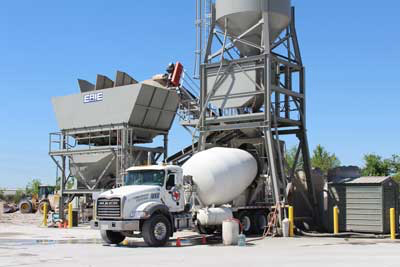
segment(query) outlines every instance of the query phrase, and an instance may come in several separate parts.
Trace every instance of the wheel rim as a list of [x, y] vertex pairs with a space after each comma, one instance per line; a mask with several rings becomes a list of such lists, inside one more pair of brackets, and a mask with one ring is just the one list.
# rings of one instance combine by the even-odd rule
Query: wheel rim
[[241, 220], [241, 224], [243, 225], [243, 230], [246, 232], [250, 230], [251, 225], [251, 221], [249, 217], [248, 216], [244, 216]]
[[23, 203], [21, 206], [21, 210], [23, 211], [27, 211], [29, 209], [29, 205], [27, 203]]
[[160, 222], [156, 224], [154, 228], [154, 237], [158, 240], [164, 240], [166, 236], [167, 232], [167, 225], [162, 222]]

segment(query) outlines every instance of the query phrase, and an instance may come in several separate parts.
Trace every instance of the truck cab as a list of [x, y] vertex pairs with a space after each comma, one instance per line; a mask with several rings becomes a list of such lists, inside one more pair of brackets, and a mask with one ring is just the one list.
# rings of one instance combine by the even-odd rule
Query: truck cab
[[112, 189], [101, 194], [96, 201], [96, 218], [92, 223], [92, 228], [96, 229], [100, 229], [102, 238], [106, 243], [113, 244], [117, 244], [123, 241], [127, 237], [133, 237], [142, 236], [149, 246], [163, 246], [178, 228], [190, 227], [190, 215], [184, 213], [185, 207], [185, 203], [183, 183], [183, 171], [179, 166], [167, 165], [154, 165], [152, 166], [132, 167], [127, 170], [123, 187]]

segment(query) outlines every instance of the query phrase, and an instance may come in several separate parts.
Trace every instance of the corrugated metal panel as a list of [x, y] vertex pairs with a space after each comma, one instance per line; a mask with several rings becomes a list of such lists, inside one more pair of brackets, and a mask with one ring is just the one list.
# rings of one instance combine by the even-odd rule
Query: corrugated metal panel
[[96, 127], [114, 125], [128, 125], [132, 127], [143, 128], [135, 132], [135, 137], [150, 140], [158, 135], [157, 131], [164, 132], [169, 130], [175, 117], [179, 102], [179, 98], [176, 91], [158, 87], [154, 87], [144, 84], [133, 84], [124, 86], [92, 92], [72, 95], [68, 96], [53, 98], [53, 103], [60, 130], [71, 130], [86, 129], [92, 127]]

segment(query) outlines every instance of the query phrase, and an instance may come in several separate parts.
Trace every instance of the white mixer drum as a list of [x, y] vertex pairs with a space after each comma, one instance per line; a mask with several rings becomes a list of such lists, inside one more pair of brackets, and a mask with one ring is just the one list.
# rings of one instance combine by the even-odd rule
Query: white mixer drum
[[243, 150], [228, 148], [222, 148], [218, 147], [197, 153], [186, 162], [183, 166], [183, 175], [192, 175], [194, 183], [198, 186], [197, 193], [202, 203], [207, 206], [212, 205], [220, 205], [229, 203], [245, 191], [255, 178], [258, 172], [256, 159], [249, 153]]

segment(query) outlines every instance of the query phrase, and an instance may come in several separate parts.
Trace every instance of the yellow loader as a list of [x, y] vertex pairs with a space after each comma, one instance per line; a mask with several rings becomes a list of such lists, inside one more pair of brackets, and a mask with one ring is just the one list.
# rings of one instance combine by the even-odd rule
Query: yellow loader
[[57, 205], [58, 207], [59, 195], [55, 191], [55, 186], [41, 185], [39, 188], [39, 194], [35, 194], [29, 199], [23, 199], [19, 204], [19, 208], [21, 213], [25, 214], [32, 213], [36, 213], [38, 210], [42, 215], [44, 212], [44, 207], [47, 202], [48, 211], [55, 211]]

